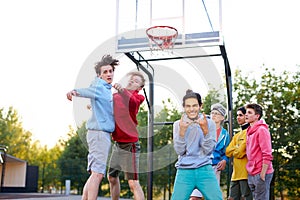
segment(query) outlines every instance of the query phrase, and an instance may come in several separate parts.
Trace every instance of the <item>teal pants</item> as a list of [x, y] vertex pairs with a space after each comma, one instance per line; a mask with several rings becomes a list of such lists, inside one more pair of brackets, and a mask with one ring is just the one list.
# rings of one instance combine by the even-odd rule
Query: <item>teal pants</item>
[[222, 193], [214, 171], [211, 165], [207, 165], [194, 169], [177, 169], [176, 177], [175, 179], [174, 188], [172, 196], [172, 200], [187, 200], [189, 199], [191, 194], [194, 189], [198, 189], [203, 195], [205, 199], [206, 200], [222, 200]]

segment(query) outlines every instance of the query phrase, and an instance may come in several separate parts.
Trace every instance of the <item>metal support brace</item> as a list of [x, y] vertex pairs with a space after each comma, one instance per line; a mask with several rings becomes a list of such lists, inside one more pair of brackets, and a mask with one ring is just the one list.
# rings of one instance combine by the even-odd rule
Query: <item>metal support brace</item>
[[[139, 68], [146, 73], [149, 79], [149, 99], [148, 106], [149, 110], [148, 115], [148, 126], [147, 147], [147, 161], [148, 159], [147, 168], [147, 176], [148, 174], [147, 183], [147, 198], [148, 200], [152, 200], [153, 194], [153, 145], [154, 137], [153, 139], [154, 133], [154, 107], [153, 109], [154, 100], [153, 102], [154, 96], [154, 71], [151, 65], [147, 62], [147, 67], [143, 66], [140, 62], [139, 60], [143, 60], [143, 57], [137, 52], [132, 52], [130, 53], [125, 53], [125, 55], [133, 61], [137, 66]], [[136, 59], [134, 54], [138, 54], [139, 58], [138, 60]], [[152, 68], [152, 73], [148, 70], [151, 70]]]

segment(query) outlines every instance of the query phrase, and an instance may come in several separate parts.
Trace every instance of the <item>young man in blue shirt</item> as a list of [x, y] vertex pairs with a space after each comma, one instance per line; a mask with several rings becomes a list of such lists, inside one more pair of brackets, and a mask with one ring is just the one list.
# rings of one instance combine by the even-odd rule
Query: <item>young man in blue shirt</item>
[[[113, 114], [113, 101], [111, 89], [114, 75], [115, 66], [119, 64], [119, 61], [113, 58], [109, 55], [105, 55], [100, 62], [96, 63], [95, 70], [97, 75], [94, 80], [88, 88], [73, 89], [73, 90], [67, 93], [67, 97], [71, 102], [73, 96], [80, 97], [89, 98], [92, 112], [92, 116], [87, 122], [86, 127], [88, 130], [86, 138], [88, 145], [88, 164], [87, 169], [91, 175], [84, 186], [82, 200], [96, 200], [97, 198], [99, 186], [106, 172], [106, 167], [107, 159], [111, 145], [111, 134], [115, 128], [115, 122]], [[118, 85], [114, 86], [117, 90], [120, 89]]]

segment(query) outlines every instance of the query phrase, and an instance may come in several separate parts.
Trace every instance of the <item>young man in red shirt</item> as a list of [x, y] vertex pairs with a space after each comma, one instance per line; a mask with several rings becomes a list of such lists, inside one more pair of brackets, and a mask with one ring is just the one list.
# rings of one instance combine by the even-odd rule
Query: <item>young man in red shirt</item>
[[112, 153], [109, 165], [109, 177], [111, 196], [112, 200], [117, 200], [120, 196], [120, 185], [119, 174], [122, 170], [125, 174], [125, 177], [128, 181], [129, 186], [134, 195], [134, 200], [144, 200], [144, 194], [138, 180], [139, 158], [140, 148], [138, 131], [137, 130], [137, 116], [141, 103], [144, 101], [145, 97], [138, 92], [144, 87], [145, 81], [144, 76], [139, 72], [129, 72], [130, 79], [126, 88], [121, 88], [121, 84], [115, 88], [120, 92], [113, 94], [114, 105], [115, 125], [115, 130], [112, 134], [112, 137], [115, 142], [112, 151]]

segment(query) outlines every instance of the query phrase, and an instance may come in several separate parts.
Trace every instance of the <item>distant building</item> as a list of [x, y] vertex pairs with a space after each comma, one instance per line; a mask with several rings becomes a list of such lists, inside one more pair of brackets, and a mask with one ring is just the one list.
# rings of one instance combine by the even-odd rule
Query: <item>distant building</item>
[[27, 162], [10, 155], [3, 152], [1, 152], [0, 163], [1, 164], [0, 169], [0, 181], [1, 185], [0, 186], [1, 192], [37, 192], [38, 190], [38, 166], [29, 166]]

